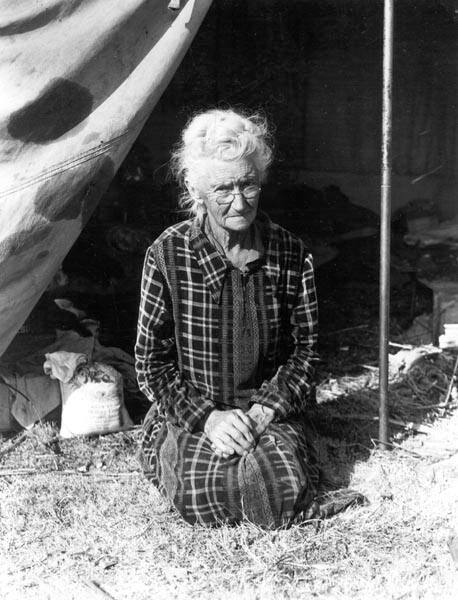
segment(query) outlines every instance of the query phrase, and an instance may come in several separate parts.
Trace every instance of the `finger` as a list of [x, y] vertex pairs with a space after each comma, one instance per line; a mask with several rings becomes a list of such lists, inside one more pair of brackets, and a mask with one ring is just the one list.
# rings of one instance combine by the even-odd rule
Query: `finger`
[[[227, 422], [221, 425], [220, 431], [225, 434], [229, 436], [232, 440], [238, 446], [243, 450], [247, 450], [254, 445], [254, 438], [251, 437], [247, 439], [232, 423]], [[239, 452], [239, 449], [236, 450]]]
[[238, 414], [234, 414], [234, 419], [233, 424], [236, 429], [240, 432], [249, 443], [254, 443], [253, 429], [251, 421], [247, 416], [242, 413], [242, 417]]
[[237, 442], [230, 434], [223, 430], [218, 432], [215, 436], [215, 443], [216, 439], [224, 445], [228, 447], [233, 451], [242, 456], [248, 449], [248, 444], [246, 447]]
[[234, 450], [225, 444], [224, 444], [219, 440], [215, 440], [211, 447], [214, 452], [219, 455], [223, 455], [226, 457], [230, 456], [230, 455], [234, 454]]
[[228, 448], [225, 450], [223, 450], [219, 448], [215, 448], [214, 451], [214, 453], [218, 456], [225, 458], [227, 458], [234, 455], [235, 454], [234, 450]]
[[252, 421], [248, 414], [244, 412], [240, 409], [236, 409], [234, 412], [245, 425], [251, 430], [251, 425]]
[[231, 453], [231, 454], [218, 449], [219, 448], [214, 448], [214, 452], [216, 456], [226, 459], [234, 453]]
[[254, 443], [254, 439], [252, 431], [252, 427], [245, 422], [246, 416], [243, 420], [238, 414], [234, 412], [231, 416], [232, 418], [228, 421], [232, 426], [236, 428], [245, 439], [251, 443]]

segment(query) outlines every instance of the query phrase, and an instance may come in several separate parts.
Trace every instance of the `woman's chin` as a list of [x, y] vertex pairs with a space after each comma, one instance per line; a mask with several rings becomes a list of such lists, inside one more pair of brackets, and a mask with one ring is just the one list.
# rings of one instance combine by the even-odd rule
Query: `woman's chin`
[[225, 223], [225, 228], [235, 231], [241, 231], [245, 230], [249, 228], [253, 222], [255, 217], [254, 215], [244, 216], [238, 216], [230, 217], [226, 218]]

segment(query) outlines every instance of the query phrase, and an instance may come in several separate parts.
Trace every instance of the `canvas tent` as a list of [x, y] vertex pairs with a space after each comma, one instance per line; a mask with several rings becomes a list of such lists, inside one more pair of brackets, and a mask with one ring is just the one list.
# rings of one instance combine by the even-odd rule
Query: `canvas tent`
[[0, 354], [4, 352], [42, 293], [85, 224], [100, 197], [136, 138], [149, 114], [177, 68], [211, 4], [211, 0], [182, 0], [178, 11], [170, 11], [167, 0], [32, 0], [0, 0], [0, 78], [2, 85], [0, 108]]
[[[3, 60], [1, 77], [6, 91], [0, 102], [2, 126], [0, 154], [4, 170], [0, 192], [0, 326], [3, 333], [0, 354], [5, 350], [77, 236], [173, 74], [210, 5], [212, 0], [176, 1], [182, 12], [171, 14], [166, 0], [128, 1], [121, 8], [108, 0], [50, 0], [33, 2], [0, 0], [0, 34]], [[370, 3], [371, 19], [349, 18], [356, 0], [317, 2], [298, 0], [289, 4], [283, 26], [279, 28], [278, 0], [247, 3], [229, 0], [214, 5], [211, 40], [207, 31], [205, 54], [199, 63], [199, 79], [186, 88], [186, 98], [209, 86], [231, 102], [239, 69], [249, 69], [248, 82], [263, 64], [267, 74], [261, 85], [244, 86], [244, 95], [255, 88], [265, 95], [270, 80], [283, 116], [279, 129], [287, 140], [286, 168], [305, 170], [311, 183], [334, 177], [359, 192], [358, 202], [378, 203], [378, 193], [373, 193], [372, 178], [379, 178], [379, 102], [381, 51], [379, 2]], [[456, 158], [456, 115], [454, 110], [453, 61], [446, 42], [437, 43], [437, 26], [448, 40], [450, 36], [449, 18], [455, 15], [455, 0], [438, 0], [431, 4], [425, 0], [415, 13], [416, 23], [411, 27], [411, 14], [399, 20], [397, 42], [397, 102], [393, 110], [395, 131], [400, 133], [394, 141], [394, 202], [417, 190], [413, 184], [434, 180], [425, 191], [443, 189], [442, 208], [455, 210], [451, 172]], [[161, 162], [160, 146], [169, 147], [165, 114], [159, 109], [157, 129], [147, 126], [144, 136]], [[317, 52], [304, 52], [304, 44], [312, 39], [311, 11], [300, 5], [314, 6], [315, 16], [333, 32], [315, 44]], [[256, 15], [263, 27], [250, 35], [240, 10], [233, 28], [228, 20], [238, 6]], [[176, 103], [165, 98], [171, 123], [178, 127], [177, 104], [182, 105], [183, 89], [176, 87]], [[382, 329], [387, 333], [389, 280], [385, 278], [381, 296]], [[272, 76], [272, 54], [280, 54], [277, 41], [285, 34], [283, 58], [289, 58]], [[382, 271], [387, 275], [389, 230], [385, 231]], [[341, 20], [328, 19], [329, 6], [341, 14]], [[264, 48], [255, 37], [260, 30], [267, 39]], [[327, 31], [326, 27], [312, 32], [317, 38]], [[298, 61], [290, 40], [303, 58]], [[387, 357], [386, 334], [382, 353]], [[393, 0], [384, 0], [384, 7], [392, 6]], [[238, 49], [241, 60], [233, 58]]]

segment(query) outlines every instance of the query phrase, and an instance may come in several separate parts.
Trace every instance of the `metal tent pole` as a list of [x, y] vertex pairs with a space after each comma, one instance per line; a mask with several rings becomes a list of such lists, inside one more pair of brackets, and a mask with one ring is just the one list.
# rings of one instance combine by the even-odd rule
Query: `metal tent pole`
[[382, 448], [386, 448], [388, 441], [388, 379], [389, 363], [388, 356], [390, 301], [390, 244], [391, 198], [391, 156], [392, 134], [392, 89], [393, 67], [393, 22], [394, 0], [384, 0], [383, 68], [383, 96], [382, 119], [382, 166], [381, 199], [380, 250], [380, 303], [379, 307], [380, 321], [379, 354], [380, 381], [379, 432], [379, 439]]

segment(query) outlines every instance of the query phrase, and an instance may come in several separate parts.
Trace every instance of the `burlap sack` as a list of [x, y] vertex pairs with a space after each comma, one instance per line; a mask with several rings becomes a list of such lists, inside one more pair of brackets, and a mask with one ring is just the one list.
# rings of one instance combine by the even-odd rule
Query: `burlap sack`
[[61, 351], [46, 354], [46, 360], [43, 367], [45, 372], [53, 379], [59, 380], [62, 401], [61, 436], [67, 438], [82, 435], [88, 435], [101, 434], [123, 430], [133, 426], [124, 404], [123, 383], [122, 375], [113, 367], [99, 362], [89, 362], [86, 354]]
[[66, 383], [60, 382], [62, 401], [62, 414], [60, 434], [64, 439], [80, 435], [92, 435], [119, 431], [130, 428], [133, 424], [124, 405], [123, 386], [122, 376], [113, 367], [99, 363], [93, 363], [78, 368], [74, 378]]

